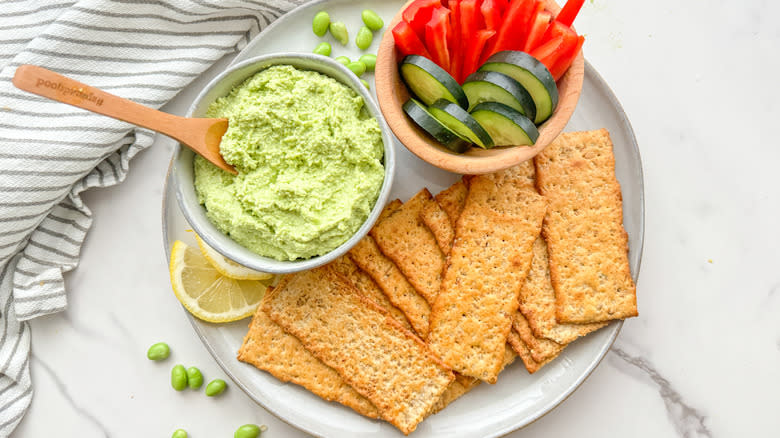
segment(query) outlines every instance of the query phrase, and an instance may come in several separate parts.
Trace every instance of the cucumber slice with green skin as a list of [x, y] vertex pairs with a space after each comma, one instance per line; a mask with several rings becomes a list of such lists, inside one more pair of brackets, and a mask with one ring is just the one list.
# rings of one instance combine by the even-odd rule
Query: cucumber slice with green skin
[[494, 146], [493, 140], [486, 130], [466, 111], [459, 106], [441, 98], [428, 108], [429, 112], [439, 121], [453, 131], [468, 139], [473, 143], [485, 149], [488, 149]]
[[430, 114], [424, 104], [412, 98], [403, 105], [403, 109], [412, 120], [425, 131], [444, 146], [450, 150], [457, 153], [463, 153], [471, 146], [471, 142], [450, 129]]
[[512, 108], [503, 104], [494, 102], [485, 102], [477, 105], [470, 113], [489, 134], [493, 140], [496, 146], [533, 145], [540, 135], [535, 124], [528, 118]]
[[557, 85], [553, 77], [547, 68], [535, 58], [525, 52], [517, 51], [503, 51], [493, 54], [477, 71], [492, 71], [501, 73], [511, 77], [521, 84], [531, 96], [536, 106], [536, 116], [533, 122], [540, 124], [550, 117], [557, 106], [559, 97]]
[[536, 106], [531, 96], [520, 83], [508, 76], [501, 73], [488, 71], [474, 73], [467, 78], [462, 87], [469, 101], [469, 110], [471, 110], [477, 105], [484, 102], [498, 102], [511, 107], [520, 112], [531, 120], [535, 120], [536, 114]]
[[445, 99], [466, 108], [468, 104], [468, 100], [461, 87], [451, 75], [432, 61], [424, 57], [416, 55], [408, 55], [402, 62], [400, 68], [401, 75], [408, 88], [426, 105], [430, 105], [440, 99]]

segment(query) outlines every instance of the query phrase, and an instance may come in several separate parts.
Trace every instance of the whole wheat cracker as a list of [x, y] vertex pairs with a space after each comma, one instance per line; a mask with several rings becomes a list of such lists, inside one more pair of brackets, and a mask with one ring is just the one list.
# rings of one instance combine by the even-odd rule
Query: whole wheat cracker
[[297, 337], [312, 354], [337, 371], [346, 382], [375, 405], [383, 418], [390, 422], [405, 434], [409, 434], [432, 408], [453, 380], [455, 376], [420, 340], [370, 301], [365, 299], [348, 281], [330, 268], [325, 266], [285, 277], [278, 287], [268, 293], [262, 303], [262, 310], [287, 332]]
[[539, 370], [543, 366], [553, 359], [549, 359], [542, 363], [535, 362], [532, 357], [529, 349], [516, 332], [511, 331], [507, 339], [508, 344], [511, 346], [520, 358], [529, 373], [532, 374]]
[[440, 293], [432, 309], [428, 344], [447, 364], [460, 373], [494, 384], [501, 369], [503, 354], [513, 315], [517, 309], [517, 297], [531, 263], [530, 249], [540, 230], [546, 207], [544, 199], [532, 188], [503, 185], [499, 188], [490, 176], [480, 176], [472, 179], [465, 206], [456, 224], [456, 238], [448, 260]]
[[398, 199], [394, 199], [387, 204], [380, 213], [376, 222], [377, 224], [386, 218], [392, 213], [400, 208], [404, 204]]
[[606, 323], [582, 324], [566, 324], [557, 322], [556, 315], [555, 292], [551, 282], [547, 246], [543, 238], [539, 237], [534, 243], [532, 265], [520, 294], [519, 309], [525, 318], [535, 337], [549, 339], [559, 344], [567, 344], [578, 338], [598, 329], [606, 325]]
[[522, 313], [516, 312], [514, 316], [512, 326], [515, 332], [518, 334], [530, 351], [531, 355], [535, 361], [541, 363], [549, 359], [556, 357], [563, 349], [567, 345], [562, 345], [548, 339], [535, 337]]
[[266, 371], [283, 382], [291, 382], [303, 387], [327, 401], [335, 401], [353, 409], [362, 415], [372, 418], [379, 418], [379, 414], [375, 406], [346, 383], [337, 372], [323, 363], [306, 350], [297, 338], [286, 333], [259, 308], [249, 324], [249, 330], [238, 352], [238, 360], [253, 365], [259, 369]]
[[548, 245], [551, 277], [556, 297], [556, 318], [561, 323], [592, 323], [637, 316], [636, 292], [628, 261], [628, 239], [622, 223], [622, 200], [620, 186], [615, 176], [615, 163], [612, 145], [607, 129], [593, 131], [566, 133], [559, 136], [534, 159], [537, 172], [537, 185], [541, 193], [550, 200], [550, 208], [543, 227], [543, 235]]
[[434, 236], [440, 249], [445, 256], [449, 254], [454, 240], [454, 228], [449, 216], [441, 207], [437, 202], [430, 202], [425, 205], [420, 213], [420, 218]]
[[424, 297], [429, 304], [433, 303], [441, 285], [441, 274], [445, 261], [445, 257], [439, 247], [435, 237], [422, 221], [420, 217], [420, 213], [425, 205], [434, 202], [430, 193], [427, 189], [423, 189], [399, 208], [373, 227], [370, 233], [383, 253], [396, 264], [412, 286]]
[[348, 253], [351, 259], [358, 267], [369, 275], [382, 290], [392, 304], [403, 312], [413, 327], [415, 332], [423, 339], [427, 336], [429, 328], [429, 317], [431, 309], [428, 303], [407, 280], [395, 264], [382, 253], [371, 236], [365, 236]]
[[453, 226], [454, 227], [458, 217], [464, 206], [468, 190], [467, 186], [464, 183], [463, 178], [435, 196], [436, 201], [447, 214]]
[[343, 255], [329, 264], [334, 270], [351, 281], [354, 286], [367, 298], [372, 300], [386, 311], [407, 329], [414, 331], [412, 326], [402, 311], [394, 306], [382, 290], [370, 276], [363, 271], [350, 259], [348, 255]]

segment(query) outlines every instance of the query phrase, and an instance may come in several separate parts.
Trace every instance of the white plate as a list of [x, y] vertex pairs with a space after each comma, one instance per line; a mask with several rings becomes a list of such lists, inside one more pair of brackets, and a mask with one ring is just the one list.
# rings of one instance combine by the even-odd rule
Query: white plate
[[[617, 322], [568, 346], [558, 358], [533, 375], [528, 374], [519, 360], [503, 372], [495, 385], [482, 384], [441, 412], [420, 423], [414, 437], [491, 437], [500, 436], [529, 424], [554, 408], [569, 396], [595, 368], [613, 343], [623, 324]], [[206, 323], [190, 316], [195, 331], [227, 375], [253, 399], [290, 425], [315, 435], [334, 437], [398, 437], [403, 435], [388, 423], [369, 420], [338, 404], [326, 402], [298, 386], [280, 382], [268, 374], [234, 359], [247, 330], [248, 320], [220, 325]], [[586, 64], [584, 85], [578, 106], [566, 130], [609, 129], [614, 145], [617, 175], [622, 187], [624, 210], [624, 224], [629, 236], [631, 270], [635, 280], [639, 272], [644, 232], [644, 197], [641, 161], [631, 126], [611, 90], [591, 66]], [[280, 18], [252, 41], [233, 62], [264, 54], [283, 51], [309, 52], [321, 41], [311, 31], [312, 16], [320, 10], [327, 10], [333, 19], [344, 21], [351, 32], [349, 46], [343, 47], [328, 36], [324, 39], [333, 45], [333, 57], [344, 55], [356, 60], [361, 53], [354, 47], [354, 37], [361, 24], [360, 11], [364, 8], [374, 9], [388, 24], [404, 1], [370, 1], [326, 0], [306, 4]], [[459, 176], [433, 167], [415, 157], [396, 141], [397, 172], [391, 198], [407, 199], [425, 186], [435, 193], [457, 180]], [[178, 239], [194, 243], [190, 234], [184, 231], [189, 228], [178, 208], [169, 178], [166, 183], [162, 222], [165, 248], [168, 256], [173, 242]], [[376, 34], [372, 47], [365, 53], [376, 53], [380, 37]], [[366, 75], [373, 86], [374, 79]]]

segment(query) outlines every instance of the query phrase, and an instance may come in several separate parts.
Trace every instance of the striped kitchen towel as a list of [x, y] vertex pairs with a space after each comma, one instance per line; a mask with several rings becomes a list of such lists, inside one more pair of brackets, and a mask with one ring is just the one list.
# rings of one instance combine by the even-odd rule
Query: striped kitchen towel
[[155, 108], [161, 107], [217, 60], [242, 48], [261, 29], [303, 0], [84, 0], [76, 1], [2, 0], [0, 10], [0, 437], [10, 435], [31, 402], [32, 390], [29, 371], [30, 329], [26, 320], [65, 309], [66, 303], [63, 273], [77, 267], [80, 247], [92, 221], [91, 213], [79, 197], [88, 188], [115, 185], [125, 179], [130, 159], [153, 142], [152, 132], [20, 91], [10, 83], [16, 68], [22, 64], [40, 65], [115, 94]]

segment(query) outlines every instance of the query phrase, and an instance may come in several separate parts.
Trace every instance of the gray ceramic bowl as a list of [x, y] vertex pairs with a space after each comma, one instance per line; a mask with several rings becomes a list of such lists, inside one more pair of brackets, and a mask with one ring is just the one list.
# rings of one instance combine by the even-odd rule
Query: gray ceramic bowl
[[208, 106], [218, 98], [226, 95], [236, 86], [259, 71], [275, 65], [291, 65], [300, 69], [315, 71], [331, 77], [348, 86], [362, 96], [370, 114], [377, 119], [381, 130], [384, 147], [384, 180], [378, 199], [368, 218], [351, 238], [337, 248], [323, 255], [304, 260], [280, 261], [258, 255], [241, 246], [219, 230], [208, 220], [205, 209], [198, 201], [194, 186], [193, 158], [195, 154], [188, 148], [178, 145], [175, 151], [172, 175], [178, 203], [184, 215], [197, 234], [208, 244], [226, 257], [242, 265], [260, 271], [279, 274], [307, 270], [330, 262], [344, 254], [366, 235], [378, 217], [389, 196], [395, 167], [395, 158], [392, 137], [380, 111], [368, 91], [354, 74], [343, 65], [329, 58], [313, 54], [291, 53], [278, 53], [253, 58], [235, 65], [213, 79], [197, 97], [187, 113], [187, 117], [204, 117]]

